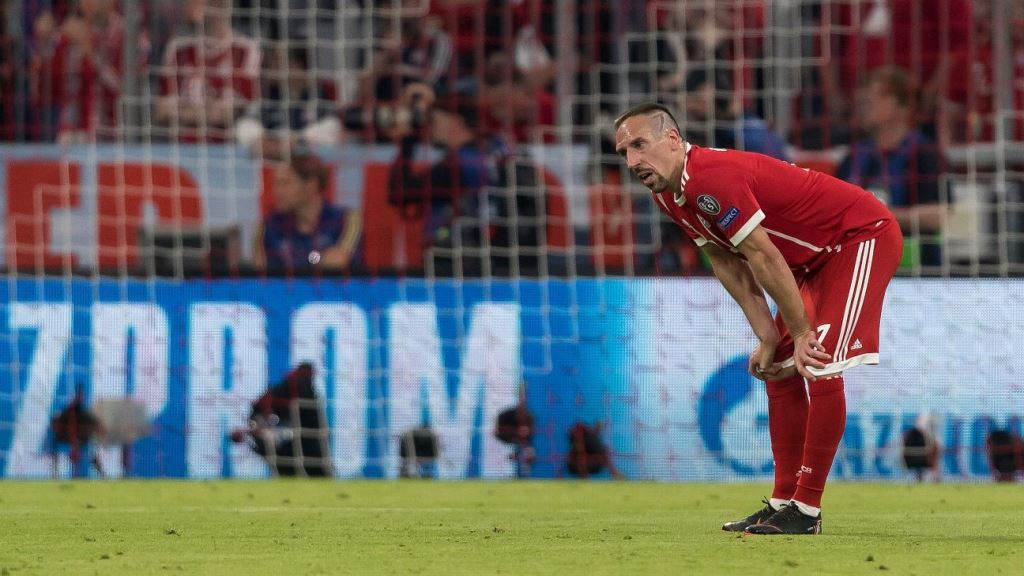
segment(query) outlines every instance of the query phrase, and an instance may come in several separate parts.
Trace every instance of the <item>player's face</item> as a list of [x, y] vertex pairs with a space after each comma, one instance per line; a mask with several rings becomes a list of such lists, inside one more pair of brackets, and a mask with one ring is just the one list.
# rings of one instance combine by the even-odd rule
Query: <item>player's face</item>
[[676, 175], [681, 159], [679, 152], [682, 147], [682, 139], [674, 129], [663, 129], [660, 119], [656, 117], [634, 116], [624, 121], [619, 127], [616, 133], [616, 152], [625, 159], [628, 167], [646, 187], [655, 192], [659, 192], [669, 189], [672, 178]]
[[277, 167], [275, 175], [274, 195], [275, 209], [279, 212], [286, 213], [295, 211], [301, 206], [304, 199], [303, 181], [291, 168], [287, 163], [282, 163]]

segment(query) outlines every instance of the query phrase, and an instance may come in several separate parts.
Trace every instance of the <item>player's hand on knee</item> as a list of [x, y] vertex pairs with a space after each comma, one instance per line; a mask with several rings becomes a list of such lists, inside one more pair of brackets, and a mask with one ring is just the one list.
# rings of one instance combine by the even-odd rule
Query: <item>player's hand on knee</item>
[[821, 369], [825, 367], [825, 363], [830, 361], [832, 357], [826, 352], [824, 348], [817, 339], [815, 332], [811, 330], [806, 331], [793, 337], [794, 343], [794, 355], [795, 365], [798, 373], [809, 381], [815, 382], [816, 378], [808, 369], [809, 367]]
[[766, 343], [762, 342], [756, 346], [748, 361], [748, 372], [753, 376], [761, 380], [765, 380], [774, 375], [776, 367], [773, 363], [776, 346], [770, 343]]
[[764, 381], [784, 380], [799, 374], [795, 365], [790, 365], [783, 368], [782, 363], [774, 363], [770, 369], [764, 373], [765, 375]]

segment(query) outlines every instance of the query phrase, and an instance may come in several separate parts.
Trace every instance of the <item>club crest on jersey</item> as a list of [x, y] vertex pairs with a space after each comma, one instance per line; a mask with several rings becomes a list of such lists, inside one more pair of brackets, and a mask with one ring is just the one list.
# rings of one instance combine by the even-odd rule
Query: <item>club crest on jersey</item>
[[719, 214], [721, 210], [719, 202], [711, 196], [706, 194], [704, 195], [700, 195], [697, 200], [697, 205], [699, 209], [708, 214], [713, 216]]

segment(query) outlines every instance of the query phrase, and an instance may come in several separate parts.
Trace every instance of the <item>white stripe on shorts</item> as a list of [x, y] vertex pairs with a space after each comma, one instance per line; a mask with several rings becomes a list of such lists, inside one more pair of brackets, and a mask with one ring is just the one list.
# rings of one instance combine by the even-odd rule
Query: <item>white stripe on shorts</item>
[[852, 337], [865, 301], [872, 263], [875, 240], [871, 239], [860, 243], [858, 247], [858, 257], [854, 272], [854, 281], [849, 294], [844, 314], [843, 325], [840, 338], [835, 351], [834, 362], [842, 362], [847, 359], [849, 343]]
[[842, 343], [845, 340], [848, 329], [851, 304], [853, 300], [860, 274], [863, 256], [864, 248], [863, 244], [859, 244], [850, 286], [838, 337], [836, 346], [833, 352], [833, 361], [839, 361]]

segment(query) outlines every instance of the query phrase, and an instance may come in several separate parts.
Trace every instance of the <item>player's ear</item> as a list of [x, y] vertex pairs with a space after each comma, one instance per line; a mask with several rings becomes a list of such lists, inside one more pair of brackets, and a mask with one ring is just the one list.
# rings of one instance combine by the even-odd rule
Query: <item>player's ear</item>
[[673, 128], [674, 129], [669, 129], [667, 135], [670, 140], [670, 149], [673, 151], [679, 150], [682, 146], [682, 139], [679, 131]]

